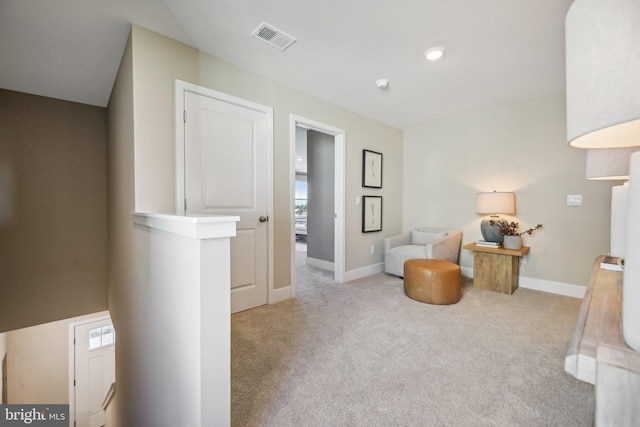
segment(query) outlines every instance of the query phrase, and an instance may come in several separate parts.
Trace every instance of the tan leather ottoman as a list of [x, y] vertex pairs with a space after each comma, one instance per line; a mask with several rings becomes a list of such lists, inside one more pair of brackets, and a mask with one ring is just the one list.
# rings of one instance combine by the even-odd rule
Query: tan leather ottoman
[[404, 267], [404, 290], [407, 296], [415, 300], [432, 304], [453, 304], [459, 301], [461, 297], [461, 289], [462, 279], [460, 267], [453, 263], [443, 260], [421, 259], [413, 259], [405, 262]]

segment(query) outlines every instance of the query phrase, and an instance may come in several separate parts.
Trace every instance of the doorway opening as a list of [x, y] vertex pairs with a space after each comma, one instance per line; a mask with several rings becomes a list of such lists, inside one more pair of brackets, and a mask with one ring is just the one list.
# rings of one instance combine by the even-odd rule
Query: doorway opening
[[296, 277], [296, 291], [301, 292], [334, 281], [334, 198], [334, 176], [335, 140], [334, 136], [297, 126], [296, 131], [295, 193]]
[[291, 257], [292, 298], [298, 290], [322, 283], [343, 281], [344, 273], [344, 169], [345, 135], [344, 130], [292, 115], [291, 120], [291, 156], [293, 160], [291, 182], [292, 248]]
[[80, 427], [85, 426], [104, 425], [106, 404], [115, 384], [115, 356], [116, 334], [110, 316], [108, 312], [104, 312], [69, 323], [69, 416], [74, 425]]

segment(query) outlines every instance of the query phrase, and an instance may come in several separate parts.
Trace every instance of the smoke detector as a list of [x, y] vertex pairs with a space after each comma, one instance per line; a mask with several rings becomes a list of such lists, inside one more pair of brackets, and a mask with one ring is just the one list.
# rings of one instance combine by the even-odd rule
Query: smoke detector
[[388, 87], [389, 83], [388, 79], [380, 79], [376, 81], [376, 86], [381, 89], [385, 89]]
[[282, 51], [286, 49], [296, 41], [296, 39], [290, 36], [270, 25], [263, 22], [252, 34], [253, 37], [266, 43]]

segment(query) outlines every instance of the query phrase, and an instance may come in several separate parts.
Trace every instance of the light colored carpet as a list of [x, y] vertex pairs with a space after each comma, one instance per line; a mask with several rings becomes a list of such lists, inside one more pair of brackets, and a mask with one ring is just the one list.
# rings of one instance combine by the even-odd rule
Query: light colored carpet
[[232, 426], [590, 426], [590, 412], [593, 407], [593, 386], [576, 380], [563, 371], [564, 357], [582, 300], [519, 288], [512, 296], [475, 289], [466, 278], [462, 300], [452, 306], [435, 306], [414, 301], [404, 296], [402, 280], [382, 273], [345, 284], [328, 283], [302, 292], [294, 299], [232, 315]]
[[297, 281], [296, 286], [296, 293], [298, 296], [307, 291], [314, 289], [319, 286], [332, 283], [334, 278], [333, 272], [317, 268], [306, 264], [306, 259], [307, 255], [305, 243], [296, 242], [296, 277]]

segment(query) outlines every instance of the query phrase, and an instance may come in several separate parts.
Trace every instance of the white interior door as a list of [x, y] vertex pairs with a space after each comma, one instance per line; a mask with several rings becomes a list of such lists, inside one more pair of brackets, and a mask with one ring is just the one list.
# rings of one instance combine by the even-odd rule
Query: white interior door
[[75, 344], [74, 350], [75, 358], [75, 427], [100, 427], [105, 425], [105, 417], [102, 404], [112, 383], [115, 382], [115, 332], [110, 319], [105, 319], [76, 326], [74, 330]]
[[242, 103], [184, 90], [185, 119], [184, 140], [185, 200], [186, 212], [240, 216], [240, 220], [237, 224], [237, 235], [231, 239], [231, 313], [266, 304], [268, 300], [268, 200], [269, 146], [272, 115], [262, 109], [256, 109]]

